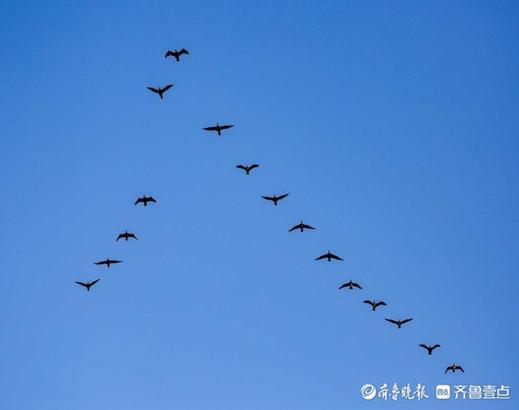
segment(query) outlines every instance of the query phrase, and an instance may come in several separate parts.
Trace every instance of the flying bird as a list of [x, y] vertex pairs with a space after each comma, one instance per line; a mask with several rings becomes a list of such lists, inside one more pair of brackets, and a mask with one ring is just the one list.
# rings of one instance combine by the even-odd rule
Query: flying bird
[[95, 262], [95, 265], [106, 265], [109, 269], [112, 264], [117, 264], [123, 262], [120, 260], [112, 260], [107, 258], [106, 260], [102, 261]]
[[279, 201], [285, 198], [290, 194], [288, 193], [278, 196], [275, 195], [271, 196], [262, 196], [263, 199], [268, 200], [273, 202], [276, 207]]
[[88, 292], [89, 290], [90, 292], [90, 288], [98, 282], [101, 280], [99, 279], [97, 279], [91, 282], [84, 282], [76, 281], [75, 283], [80, 285], [86, 288]]
[[431, 345], [420, 344], [419, 347], [421, 347], [427, 350], [429, 355], [432, 355], [433, 350], [441, 346], [439, 344]]
[[135, 201], [134, 205], [138, 205], [139, 203], [143, 203], [145, 207], [146, 206], [147, 206], [149, 202], [154, 203], [158, 202], [151, 196], [146, 197], [148, 196], [143, 195], [143, 196], [139, 198]]
[[300, 223], [294, 226], [290, 229], [289, 228], [289, 232], [299, 229], [301, 233], [302, 231], [303, 233], [304, 229], [314, 230], [315, 228], [309, 225], [303, 223], [303, 221], [300, 222]]
[[251, 171], [260, 166], [257, 164], [253, 164], [249, 166], [240, 164], [235, 166], [237, 167], [235, 168], [241, 169], [245, 171], [247, 175], [249, 175]]
[[398, 329], [400, 329], [402, 325], [409, 322], [413, 320], [413, 318], [410, 318], [402, 320], [397, 320], [389, 319], [385, 318], [385, 320], [396, 325], [397, 325]]
[[174, 86], [171, 84], [165, 85], [167, 86], [157, 88], [151, 87], [147, 87], [149, 90], [159, 95], [162, 100], [163, 98], [163, 94]]
[[234, 125], [219, 125], [218, 122], [215, 126], [211, 126], [203, 128], [204, 130], [209, 131], [216, 131], [219, 136], [221, 135], [221, 131], [234, 127]]
[[327, 253], [315, 258], [315, 260], [321, 260], [326, 259], [330, 262], [332, 259], [340, 261], [344, 260], [342, 258], [336, 255], [335, 255], [328, 250]]
[[187, 49], [183, 48], [180, 50], [175, 49], [174, 51], [168, 50], [165, 55], [165, 58], [167, 58], [171, 56], [175, 57], [176, 61], [179, 62], [180, 60], [180, 56], [184, 54], [189, 55], [189, 51]]
[[126, 231], [123, 233], [119, 234], [116, 240], [117, 241], [121, 240], [119, 239], [125, 239], [127, 242], [129, 238], [133, 238], [133, 239], [137, 240], [137, 239], [136, 235], [127, 231]]
[[[355, 288], [362, 289], [362, 288], [359, 284], [354, 282], [350, 280], [349, 282], [345, 283], [338, 288], [340, 289], [347, 288], [351, 290], [351, 289]], [[367, 302], [369, 302], [368, 300]]]
[[369, 300], [365, 300], [362, 302], [368, 304], [372, 307], [372, 311], [374, 311], [380, 306], [387, 306], [387, 304], [383, 301], [376, 302], [375, 300], [371, 301]]
[[449, 371], [452, 371], [452, 373], [455, 373], [456, 370], [459, 370], [463, 372], [464, 374], [464, 370], [460, 365], [454, 364], [452, 365], [447, 367], [444, 374], [445, 374]]

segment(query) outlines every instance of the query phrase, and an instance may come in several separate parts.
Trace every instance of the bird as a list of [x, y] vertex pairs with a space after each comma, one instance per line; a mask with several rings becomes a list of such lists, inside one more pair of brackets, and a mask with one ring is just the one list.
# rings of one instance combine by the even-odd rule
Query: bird
[[171, 56], [175, 57], [176, 61], [179, 62], [180, 60], [180, 56], [184, 54], [189, 55], [189, 51], [187, 49], [183, 48], [180, 50], [175, 49], [174, 51], [168, 50], [165, 55], [165, 58], [167, 58]]
[[219, 123], [216, 123], [216, 125], [203, 128], [204, 130], [209, 131], [216, 131], [219, 136], [221, 135], [221, 131], [224, 130], [234, 127], [234, 125], [219, 125]]
[[432, 345], [420, 344], [419, 347], [422, 347], [427, 350], [429, 355], [432, 355], [433, 350], [441, 346], [438, 344]]
[[107, 258], [106, 260], [102, 261], [95, 262], [95, 265], [106, 265], [109, 269], [112, 264], [122, 263], [121, 262], [123, 261], [119, 260], [112, 260]]
[[262, 196], [263, 199], [268, 200], [273, 202], [275, 206], [277, 206], [279, 201], [285, 198], [290, 194], [288, 193], [278, 196], [274, 195], [272, 196]]
[[376, 302], [375, 300], [371, 301], [369, 300], [365, 300], [362, 302], [368, 304], [372, 307], [372, 311], [374, 311], [380, 306], [387, 306], [387, 304], [383, 301]]
[[321, 260], [326, 259], [330, 262], [333, 259], [340, 261], [344, 260], [340, 257], [336, 255], [335, 255], [328, 250], [327, 253], [315, 258], [315, 260]]
[[413, 320], [413, 318], [410, 318], [402, 320], [397, 320], [389, 319], [385, 318], [385, 320], [396, 325], [397, 325], [398, 329], [400, 329], [402, 325], [409, 322]]
[[447, 367], [444, 374], [445, 374], [449, 371], [452, 371], [452, 373], [455, 373], [456, 370], [461, 370], [464, 374], [464, 370], [460, 365], [454, 364], [452, 365]]
[[80, 285], [86, 288], [88, 292], [89, 290], [90, 292], [90, 288], [98, 282], [101, 280], [99, 279], [97, 279], [91, 282], [84, 282], [76, 281], [75, 283]]
[[302, 232], [304, 231], [304, 229], [314, 230], [315, 228], [309, 225], [303, 223], [303, 221], [300, 222], [300, 223], [294, 226], [290, 229], [289, 228], [289, 232], [291, 232], [298, 229]]
[[147, 87], [149, 90], [159, 95], [162, 100], [163, 98], [163, 94], [171, 88], [173, 87], [173, 84], [169, 84], [163, 87], [153, 88], [155, 87]]
[[235, 166], [237, 167], [235, 168], [241, 169], [245, 171], [247, 175], [249, 175], [251, 170], [252, 171], [255, 167], [256, 168], [260, 166], [257, 164], [253, 164], [249, 166], [240, 164]]
[[149, 196], [143, 195], [143, 196], [139, 198], [135, 201], [134, 205], [138, 205], [139, 203], [143, 203], [145, 207], [150, 202], [154, 203], [158, 202], [151, 196]]
[[345, 283], [338, 288], [340, 289], [347, 288], [351, 290], [351, 289], [355, 288], [362, 289], [362, 288], [359, 284], [354, 282], [350, 280], [349, 282]]
[[119, 241], [119, 239], [125, 239], [127, 242], [129, 238], [133, 238], [133, 239], [137, 240], [137, 239], [136, 235], [127, 231], [126, 231], [123, 233], [119, 234], [116, 240], [117, 241]]

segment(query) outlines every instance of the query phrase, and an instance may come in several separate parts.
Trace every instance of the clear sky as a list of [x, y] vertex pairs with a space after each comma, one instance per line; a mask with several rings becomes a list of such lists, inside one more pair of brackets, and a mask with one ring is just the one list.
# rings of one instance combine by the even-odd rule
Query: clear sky
[[[518, 350], [519, 174], [519, 5], [512, 1], [183, 1], [0, 1], [0, 99], [1, 103], [0, 300], [0, 410], [171, 410], [332, 410], [360, 408], [514, 409], [519, 399]], [[511, 385], [511, 401], [436, 401], [433, 388], [439, 384]], [[358, 392], [362, 384], [424, 383], [431, 398], [420, 403], [364, 401]], [[220, 137], [200, 130], [218, 121], [237, 125]], [[186, 47], [192, 52], [178, 63], [164, 57], [165, 50]], [[341, 263], [315, 262], [314, 258], [329, 249], [345, 258]], [[159, 202], [146, 208], [133, 206], [136, 196], [152, 194]], [[291, 195], [276, 208], [260, 196], [286, 192]], [[302, 219], [318, 229], [303, 234], [286, 230]], [[162, 101], [145, 87], [175, 84]], [[115, 236], [126, 229], [137, 234], [139, 241], [116, 243]], [[389, 306], [372, 313], [364, 298], [384, 299]], [[382, 319], [410, 317], [416, 319], [399, 330]], [[363, 285], [361, 292], [336, 289], [349, 278]], [[234, 167], [239, 162], [262, 164], [248, 176]], [[102, 278], [89, 294], [73, 282]], [[108, 257], [125, 261], [109, 269], [92, 264]], [[446, 365], [460, 363], [467, 373], [443, 375]], [[419, 343], [442, 344], [429, 358]]]

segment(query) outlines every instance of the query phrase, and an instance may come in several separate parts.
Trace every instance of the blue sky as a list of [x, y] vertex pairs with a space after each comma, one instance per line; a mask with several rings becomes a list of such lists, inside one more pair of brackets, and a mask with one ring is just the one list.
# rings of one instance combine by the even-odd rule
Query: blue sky
[[[365, 383], [424, 383], [431, 397], [436, 384], [512, 385], [512, 401], [398, 402], [392, 408], [515, 409], [519, 336], [517, 328], [518, 247], [519, 105], [519, 6], [513, 2], [256, 1], [44, 2], [0, 2], [1, 169], [0, 238], [0, 321], [2, 325], [0, 374], [2, 410], [121, 409], [251, 410], [385, 408], [391, 404], [361, 399], [358, 389]], [[218, 121], [237, 124], [220, 138], [200, 129]], [[163, 57], [166, 50], [185, 47], [192, 52], [179, 63]], [[175, 86], [162, 101], [145, 88], [174, 82]], [[314, 258], [329, 249], [345, 258], [341, 263], [314, 262]], [[389, 305], [374, 313], [361, 303], [366, 298], [382, 298]], [[159, 203], [146, 209], [132, 205], [141, 194], [152, 194]], [[302, 219], [318, 229], [311, 232], [289, 234], [287, 230]], [[276, 208], [259, 196], [285, 192], [291, 195]], [[126, 229], [137, 234], [139, 242], [115, 243], [115, 236]], [[382, 318], [416, 318], [399, 332]], [[248, 177], [233, 167], [239, 162], [262, 164]], [[363, 285], [363, 291], [337, 291], [338, 285], [352, 279]], [[443, 369], [454, 361], [463, 365], [466, 374], [444, 375]], [[125, 260], [108, 270], [92, 264], [107, 257]], [[73, 281], [102, 279], [88, 294]], [[418, 343], [439, 343], [443, 345], [429, 358]]]

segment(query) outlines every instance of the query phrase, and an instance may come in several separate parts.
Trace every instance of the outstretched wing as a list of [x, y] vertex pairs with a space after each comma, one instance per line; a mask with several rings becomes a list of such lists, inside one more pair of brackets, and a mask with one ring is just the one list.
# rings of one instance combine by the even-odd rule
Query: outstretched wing
[[269, 196], [262, 196], [263, 199], [271, 201], [274, 201], [274, 198]]
[[331, 253], [330, 252], [329, 257], [333, 259], [342, 261], [343, 259], [340, 257]]
[[450, 366], [446, 368], [445, 373], [445, 375], [448, 371], [453, 370], [454, 370], [454, 366]]
[[429, 350], [429, 347], [428, 346], [424, 344], [421, 344], [418, 346], [426, 349]]
[[387, 306], [385, 302], [384, 301], [380, 301], [375, 304], [375, 308], [377, 308], [379, 306]]
[[407, 323], [413, 320], [413, 318], [409, 318], [407, 319], [403, 320], [402, 319], [401, 324], [403, 324]]
[[228, 129], [234, 127], [234, 125], [221, 125], [220, 128], [222, 130]]
[[173, 87], [173, 84], [169, 84], [167, 85], [161, 89], [163, 90], [161, 91], [165, 92]]
[[349, 286], [349, 284], [347, 283], [343, 284], [337, 289], [342, 289]]
[[373, 302], [369, 300], [364, 300], [363, 303], [370, 304], [368, 305], [374, 306]]
[[171, 56], [174, 56], [174, 53], [172, 51], [168, 50], [165, 54], [165, 58], [167, 58]]
[[303, 224], [302, 223], [302, 227], [305, 229], [309, 229], [314, 230], [315, 228], [309, 225]]
[[359, 284], [355, 283], [352, 283], [352, 286], [358, 288], [358, 289], [362, 289], [362, 288]]
[[93, 281], [88, 285], [92, 286], [96, 284], [96, 283], [100, 281], [100, 279], [97, 279]]
[[396, 325], [398, 325], [398, 321], [391, 319], [389, 319], [385, 318], [385, 320]]
[[319, 260], [326, 259], [327, 257], [327, 255], [325, 254], [320, 256], [316, 258], [315, 259], [315, 260]]
[[153, 87], [148, 87], [146, 88], [155, 93], [159, 93], [159, 90]]
[[125, 234], [119, 234], [116, 240], [117, 241], [120, 239], [125, 237]]
[[184, 54], [189, 55], [189, 51], [187, 49], [183, 48], [179, 51], [179, 55], [180, 55]]
[[240, 164], [235, 166], [237, 167], [235, 168], [243, 169], [241, 170], [247, 171], [247, 168], [244, 166]]
[[464, 369], [460, 366], [456, 366], [456, 368], [460, 370], [464, 373]]
[[140, 203], [144, 202], [144, 198], [139, 198], [135, 201], [134, 205], [136, 205]]
[[217, 127], [215, 126], [211, 126], [203, 128], [204, 130], [209, 131], [216, 131], [217, 129]]
[[80, 285], [86, 288], [88, 288], [88, 285], [85, 283], [84, 282], [76, 281], [75, 283]]
[[433, 350], [441, 346], [442, 345], [436, 344], [432, 346], [431, 349], [432, 350]]
[[137, 240], [137, 238], [135, 234], [131, 233], [129, 234], [128, 235], [129, 238], [133, 238]]
[[300, 225], [296, 225], [294, 226], [288, 230], [290, 231], [288, 232], [291, 232], [300, 228]]
[[255, 168], [259, 167], [259, 164], [253, 164], [249, 166], [249, 171]]
[[152, 202], [156, 203], [157, 202], [154, 198], [150, 196], [150, 197], [147, 198], [148, 202]]
[[96, 265], [100, 265], [107, 264], [107, 261], [100, 261], [93, 263]]
[[281, 195], [276, 199], [281, 200], [285, 198], [290, 194], [288, 193]]

